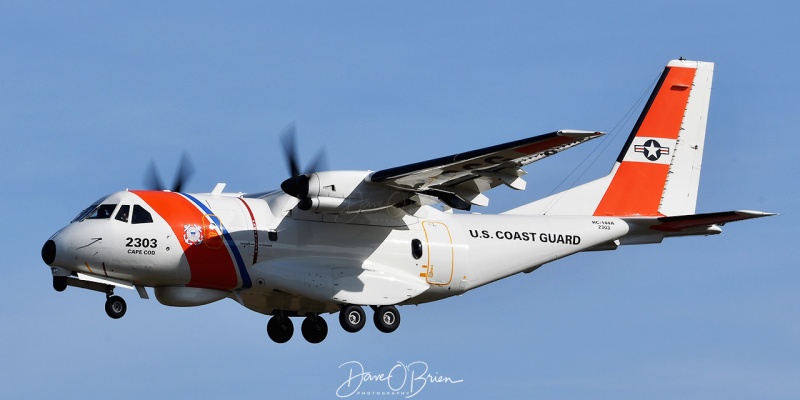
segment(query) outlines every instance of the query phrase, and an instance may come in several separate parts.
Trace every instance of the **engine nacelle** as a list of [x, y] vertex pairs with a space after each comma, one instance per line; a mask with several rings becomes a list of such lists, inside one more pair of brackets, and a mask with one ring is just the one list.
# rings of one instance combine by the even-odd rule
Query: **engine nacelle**
[[198, 306], [208, 304], [222, 299], [228, 296], [228, 292], [212, 289], [177, 286], [166, 286], [162, 287], [155, 287], [154, 290], [157, 300], [162, 304], [170, 306], [183, 307]]
[[407, 193], [381, 185], [377, 185], [364, 181], [370, 171], [330, 171], [313, 173], [309, 176], [307, 197], [301, 200], [299, 207], [303, 210], [324, 213], [353, 213], [383, 209], [402, 202], [408, 198]]

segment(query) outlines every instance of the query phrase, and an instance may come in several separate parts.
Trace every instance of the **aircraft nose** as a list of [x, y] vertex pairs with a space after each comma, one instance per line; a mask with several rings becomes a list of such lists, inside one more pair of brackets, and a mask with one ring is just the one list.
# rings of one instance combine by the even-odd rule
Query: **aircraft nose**
[[42, 258], [44, 262], [48, 265], [52, 265], [55, 260], [56, 256], [56, 243], [52, 239], [46, 241], [41, 251]]

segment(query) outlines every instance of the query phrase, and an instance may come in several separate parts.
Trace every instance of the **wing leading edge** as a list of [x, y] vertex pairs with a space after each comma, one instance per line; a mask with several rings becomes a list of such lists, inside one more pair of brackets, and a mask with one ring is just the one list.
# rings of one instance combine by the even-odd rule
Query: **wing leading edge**
[[367, 177], [368, 182], [379, 183], [401, 190], [410, 191], [437, 198], [452, 207], [459, 209], [469, 209], [471, 205], [488, 205], [488, 198], [481, 193], [502, 184], [521, 191], [525, 188], [525, 182], [521, 179], [526, 173], [521, 167], [603, 135], [603, 132], [569, 130], [562, 130], [546, 134], [461, 153], [374, 172]]

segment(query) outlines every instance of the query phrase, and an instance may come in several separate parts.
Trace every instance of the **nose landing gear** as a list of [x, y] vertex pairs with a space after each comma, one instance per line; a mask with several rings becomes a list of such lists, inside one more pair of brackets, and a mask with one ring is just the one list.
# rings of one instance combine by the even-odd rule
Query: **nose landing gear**
[[81, 288], [106, 293], [105, 310], [108, 316], [113, 319], [118, 319], [124, 316], [127, 310], [127, 306], [125, 301], [122, 297], [114, 295], [114, 286], [112, 285], [89, 281], [80, 280], [73, 277], [61, 275], [53, 275], [53, 288], [60, 292], [65, 290], [69, 286]]
[[105, 306], [105, 310], [108, 316], [113, 319], [118, 319], [122, 317], [126, 313], [127, 307], [125, 300], [119, 296], [109, 294], [106, 301]]

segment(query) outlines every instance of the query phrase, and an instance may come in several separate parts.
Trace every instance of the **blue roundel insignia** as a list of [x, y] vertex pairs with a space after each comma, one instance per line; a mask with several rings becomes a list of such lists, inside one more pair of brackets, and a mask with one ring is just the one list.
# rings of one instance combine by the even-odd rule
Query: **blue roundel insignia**
[[649, 139], [642, 145], [635, 145], [635, 152], [639, 153], [643, 153], [646, 158], [651, 161], [657, 161], [661, 155], [669, 155], [669, 147], [662, 147], [659, 142], [653, 139]]

